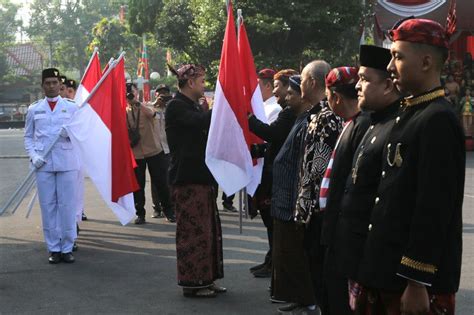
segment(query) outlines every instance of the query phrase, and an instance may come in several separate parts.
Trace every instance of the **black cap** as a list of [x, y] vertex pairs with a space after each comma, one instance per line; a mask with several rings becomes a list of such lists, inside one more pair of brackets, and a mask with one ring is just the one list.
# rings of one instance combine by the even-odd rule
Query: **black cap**
[[73, 88], [75, 90], [77, 89], [77, 85], [76, 81], [72, 79], [68, 79], [67, 81], [66, 79], [66, 87], [71, 88]]
[[387, 67], [392, 57], [389, 49], [371, 45], [360, 45], [360, 66], [368, 67], [377, 69], [383, 71], [387, 71]]
[[58, 78], [60, 81], [60, 73], [58, 69], [54, 68], [47, 68], [42, 71], [42, 81], [43, 83], [46, 78]]
[[62, 84], [66, 84], [67, 82], [67, 77], [63, 75], [61, 75], [60, 78], [60, 80]]
[[165, 84], [161, 84], [157, 86], [155, 90], [157, 92], [161, 90], [164, 90], [168, 92], [169, 94], [170, 90], [169, 86], [168, 86]]

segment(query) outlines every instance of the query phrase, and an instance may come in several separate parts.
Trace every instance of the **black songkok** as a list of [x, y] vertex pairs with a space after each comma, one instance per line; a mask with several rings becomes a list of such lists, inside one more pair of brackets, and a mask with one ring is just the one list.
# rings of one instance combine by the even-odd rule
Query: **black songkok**
[[58, 69], [54, 68], [47, 68], [42, 71], [42, 84], [46, 78], [58, 78], [60, 81], [60, 73]]
[[389, 64], [392, 57], [389, 49], [371, 45], [360, 45], [360, 66], [362, 66], [377, 69], [386, 72], [388, 64]]
[[71, 88], [73, 88], [75, 90], [77, 89], [77, 85], [76, 81], [72, 79], [68, 79], [66, 82], [66, 87]]

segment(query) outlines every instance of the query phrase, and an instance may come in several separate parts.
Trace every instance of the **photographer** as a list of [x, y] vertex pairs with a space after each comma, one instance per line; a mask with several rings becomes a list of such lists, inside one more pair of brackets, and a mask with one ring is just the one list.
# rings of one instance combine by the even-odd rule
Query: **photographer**
[[[155, 123], [154, 127], [155, 135], [155, 139], [163, 149], [164, 158], [163, 158], [159, 168], [159, 177], [163, 180], [159, 183], [169, 192], [168, 178], [169, 158], [169, 148], [165, 128], [165, 117], [166, 105], [172, 98], [169, 86], [162, 84], [156, 87], [155, 92], [156, 100], [151, 104], [155, 111]], [[151, 191], [154, 211], [152, 215], [153, 218], [159, 218], [165, 216], [168, 221], [175, 222], [174, 213], [170, 208], [169, 213], [163, 213], [163, 204], [160, 199], [159, 191], [159, 187], [156, 187], [156, 183], [152, 182], [151, 185]]]
[[141, 190], [134, 192], [135, 205], [137, 217], [134, 224], [145, 224], [145, 195], [146, 171], [148, 165], [151, 181], [157, 188], [161, 203], [166, 214], [170, 213], [170, 218], [173, 218], [170, 201], [169, 190], [166, 181], [166, 177], [160, 175], [160, 171], [166, 163], [166, 157], [162, 145], [156, 140], [155, 131], [155, 111], [151, 108], [142, 105], [138, 100], [138, 91], [136, 85], [131, 83], [127, 83], [127, 124], [129, 131], [129, 137], [133, 152], [137, 165], [135, 172]]

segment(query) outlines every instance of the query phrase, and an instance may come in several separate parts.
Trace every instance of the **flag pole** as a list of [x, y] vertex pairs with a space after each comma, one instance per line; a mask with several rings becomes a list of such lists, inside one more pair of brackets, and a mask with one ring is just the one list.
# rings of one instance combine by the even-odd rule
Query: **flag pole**
[[28, 206], [28, 210], [25, 218], [29, 218], [30, 214], [31, 214], [33, 206], [37, 197], [38, 191], [36, 190], [33, 196], [30, 201]]
[[239, 231], [241, 235], [243, 230], [242, 226], [243, 226], [242, 218], [243, 200], [243, 191], [242, 188], [239, 192]]
[[[17, 189], [11, 196], [8, 200], [4, 207], [0, 211], [0, 216], [8, 209], [16, 198], [20, 196], [20, 201], [16, 206], [14, 210], [17, 208], [28, 192], [31, 188], [31, 186], [27, 186], [28, 188], [26, 193], [19, 194], [24, 188], [30, 180], [34, 173], [36, 169], [31, 169], [27, 176]], [[103, 82], [113, 69], [124, 56], [125, 52], [122, 52], [117, 60], [113, 61], [107, 70], [102, 76], [100, 80], [97, 83], [88, 96], [82, 103], [79, 107], [79, 111], [89, 101]], [[58, 134], [51, 144], [46, 150], [42, 158], [46, 157], [48, 155], [59, 140], [61, 136]]]

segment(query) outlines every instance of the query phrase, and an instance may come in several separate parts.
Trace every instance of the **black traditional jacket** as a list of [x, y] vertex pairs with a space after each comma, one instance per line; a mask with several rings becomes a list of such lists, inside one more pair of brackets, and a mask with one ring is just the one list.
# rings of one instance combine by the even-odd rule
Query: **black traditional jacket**
[[379, 111], [371, 114], [371, 125], [365, 134], [354, 155], [351, 169], [345, 182], [345, 186], [340, 203], [339, 219], [336, 224], [332, 250], [335, 260], [337, 270], [346, 277], [355, 280], [357, 276], [357, 271], [363, 248], [370, 226], [370, 218], [380, 178], [386, 174], [382, 172], [382, 157], [387, 138], [390, 132], [400, 108], [400, 100]]
[[344, 191], [345, 181], [350, 172], [354, 154], [359, 144], [370, 125], [370, 116], [366, 113], [360, 113], [353, 118], [340, 137], [339, 143], [337, 145], [334, 157], [330, 179], [329, 190], [327, 197], [325, 210], [323, 214], [323, 218], [321, 236], [321, 243], [327, 246], [331, 244], [335, 228], [340, 212], [340, 203]]
[[396, 119], [383, 153], [382, 175], [375, 198], [368, 228], [368, 234], [359, 270], [359, 281], [367, 287], [402, 292], [408, 278], [427, 285], [429, 292], [439, 294], [456, 292], [459, 286], [462, 250], [462, 211], [465, 171], [465, 152], [463, 131], [441, 88], [410, 99], [406, 99], [400, 115]]
[[170, 158], [169, 181], [171, 185], [184, 184], [214, 184], [213, 177], [205, 163], [205, 153], [207, 141], [208, 130], [210, 125], [211, 111], [204, 112], [201, 106], [182, 94], [178, 92], [172, 100], [168, 103], [165, 115], [166, 131], [168, 143], [170, 150]]

